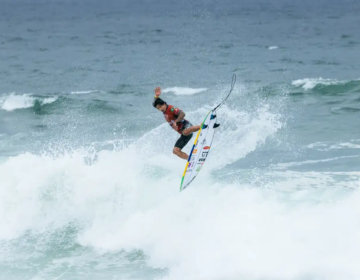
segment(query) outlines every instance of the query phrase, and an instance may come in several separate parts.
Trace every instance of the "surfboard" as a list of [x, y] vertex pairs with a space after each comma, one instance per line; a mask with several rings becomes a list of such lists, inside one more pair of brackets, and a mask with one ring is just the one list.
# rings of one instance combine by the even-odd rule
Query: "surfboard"
[[223, 101], [213, 109], [208, 112], [198, 132], [193, 145], [187, 161], [181, 182], [180, 191], [186, 189], [195, 178], [198, 174], [203, 166], [210, 152], [215, 130], [219, 125], [217, 122], [217, 118], [216, 111], [220, 106], [224, 104], [227, 99], [230, 95], [234, 87], [236, 80], [236, 76], [234, 73], [232, 80], [230, 91]]

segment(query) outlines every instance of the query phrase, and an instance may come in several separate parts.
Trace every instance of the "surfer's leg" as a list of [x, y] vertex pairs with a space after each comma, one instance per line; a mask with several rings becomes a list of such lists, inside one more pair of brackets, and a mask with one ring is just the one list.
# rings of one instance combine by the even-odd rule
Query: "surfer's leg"
[[181, 158], [186, 160], [188, 159], [188, 155], [186, 153], [182, 152], [180, 148], [176, 147], [174, 147], [173, 152], [174, 154]]
[[192, 126], [188, 128], [187, 128], [182, 131], [185, 136], [190, 134], [199, 130], [201, 126], [199, 125], [195, 125], [197, 126]]
[[175, 146], [173, 150], [173, 153], [181, 158], [186, 160], [188, 159], [188, 155], [185, 153], [181, 151], [184, 146], [189, 142], [192, 137], [192, 132], [190, 135], [186, 135], [182, 134], [175, 144]]

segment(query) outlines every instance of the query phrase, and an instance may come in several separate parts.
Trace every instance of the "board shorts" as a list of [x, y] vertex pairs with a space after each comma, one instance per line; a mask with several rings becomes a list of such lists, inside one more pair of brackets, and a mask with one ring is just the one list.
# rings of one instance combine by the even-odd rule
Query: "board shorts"
[[[186, 136], [182, 134], [181, 135], [179, 139], [176, 142], [174, 147], [180, 148], [180, 150], [183, 149], [190, 140], [192, 138], [193, 134], [192, 132], [191, 134], [190, 134]], [[190, 122], [185, 120], [184, 122], [185, 122], [181, 130], [183, 131], [184, 130], [192, 126], [193, 126]]]

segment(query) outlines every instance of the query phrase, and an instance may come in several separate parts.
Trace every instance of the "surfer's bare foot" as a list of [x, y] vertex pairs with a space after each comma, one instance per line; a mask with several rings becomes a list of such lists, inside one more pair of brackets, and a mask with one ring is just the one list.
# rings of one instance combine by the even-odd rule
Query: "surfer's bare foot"
[[186, 160], [188, 159], [188, 155], [180, 150], [180, 148], [176, 147], [174, 147], [173, 152], [174, 154], [181, 158]]

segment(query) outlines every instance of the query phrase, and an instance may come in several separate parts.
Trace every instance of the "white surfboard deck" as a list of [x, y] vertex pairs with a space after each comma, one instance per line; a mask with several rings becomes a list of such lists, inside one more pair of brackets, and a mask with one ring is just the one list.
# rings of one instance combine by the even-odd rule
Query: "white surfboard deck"
[[189, 156], [185, 169], [182, 180], [180, 190], [181, 191], [188, 187], [198, 174], [206, 160], [207, 157], [210, 151], [213, 138], [215, 130], [216, 118], [216, 111], [214, 110], [207, 114], [205, 119], [202, 124], [200, 129], [197, 134], [196, 138]]

